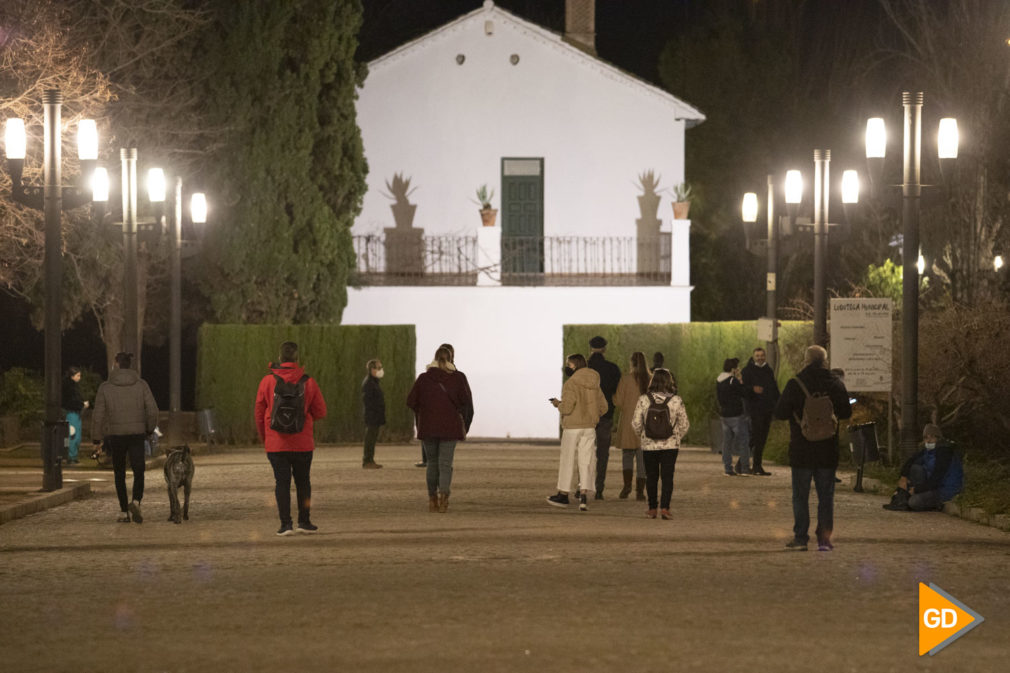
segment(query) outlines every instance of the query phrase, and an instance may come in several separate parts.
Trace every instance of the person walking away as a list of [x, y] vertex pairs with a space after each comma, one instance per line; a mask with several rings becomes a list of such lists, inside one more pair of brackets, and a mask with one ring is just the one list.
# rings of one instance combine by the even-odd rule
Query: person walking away
[[614, 406], [613, 399], [621, 378], [620, 368], [615, 364], [605, 359], [607, 341], [601, 336], [595, 336], [590, 341], [591, 354], [587, 365], [599, 374], [600, 382], [600, 387], [607, 403], [607, 411], [600, 419], [596, 429], [596, 458], [595, 499], [602, 500], [612, 438]]
[[[718, 375], [716, 383], [716, 392], [723, 436], [722, 457], [725, 476], [750, 475], [749, 438], [749, 420], [744, 411], [744, 401], [749, 395], [742, 382], [737, 358], [724, 359], [723, 372]], [[734, 471], [733, 460], [734, 447], [739, 456], [735, 473]]]
[[596, 429], [601, 417], [608, 411], [608, 404], [600, 387], [600, 377], [596, 371], [588, 367], [585, 357], [581, 354], [572, 354], [566, 360], [565, 367], [573, 372], [563, 385], [561, 399], [551, 398], [550, 402], [559, 410], [562, 429], [558, 478], [558, 493], [547, 498], [549, 504], [559, 507], [567, 507], [569, 503], [569, 494], [572, 490], [576, 464], [578, 470], [580, 511], [588, 511], [587, 492], [595, 482], [595, 473], [597, 454], [595, 445], [597, 434]]
[[366, 362], [366, 376], [362, 383], [361, 390], [365, 431], [362, 464], [363, 469], [377, 469], [382, 468], [381, 464], [376, 463], [374, 459], [375, 447], [380, 427], [386, 423], [384, 394], [381, 387], [380, 382], [384, 375], [383, 366], [381, 360], [373, 359]]
[[406, 405], [414, 411], [418, 437], [422, 443], [427, 464], [426, 479], [429, 502], [429, 512], [447, 513], [453, 473], [454, 452], [457, 442], [464, 440], [469, 427], [468, 417], [472, 419], [473, 401], [464, 375], [457, 371], [452, 361], [452, 352], [447, 348], [441, 345], [436, 351], [432, 362], [416, 380], [407, 397]]
[[[640, 438], [647, 474], [648, 507], [647, 516], [654, 519], [657, 515], [657, 504], [664, 521], [672, 518], [669, 508], [673, 490], [673, 478], [681, 440], [686, 434], [690, 426], [683, 401], [676, 393], [675, 379], [668, 370], [661, 368], [654, 371], [646, 393], [640, 396], [633, 413], [632, 426]], [[661, 491], [657, 500], [657, 486], [661, 480]]]
[[[95, 444], [100, 444], [104, 438], [106, 451], [112, 456], [115, 486], [121, 510], [120, 522], [142, 523], [143, 519], [141, 507], [145, 483], [145, 468], [144, 445], [145, 437], [154, 431], [158, 420], [158, 407], [148, 385], [131, 366], [133, 357], [131, 353], [120, 352], [114, 357], [115, 365], [107, 380], [101, 384], [97, 392], [93, 420], [92, 438]], [[127, 501], [126, 480], [126, 464], [128, 458], [133, 475], [132, 500]]]
[[745, 406], [750, 422], [750, 446], [752, 461], [751, 473], [760, 476], [771, 476], [763, 467], [763, 455], [774, 412], [780, 393], [774, 371], [768, 364], [765, 350], [759, 347], [754, 349], [752, 356], [742, 371], [742, 382], [749, 395], [745, 400]]
[[925, 425], [923, 432], [924, 446], [903, 464], [897, 489], [888, 504], [883, 505], [884, 509], [899, 511], [933, 511], [942, 509], [943, 503], [950, 500], [961, 491], [963, 484], [963, 467], [953, 442], [946, 439], [938, 425], [930, 423]]
[[[316, 381], [307, 375], [299, 362], [297, 343], [287, 341], [280, 345], [280, 363], [268, 365], [269, 372], [260, 382], [255, 400], [254, 415], [258, 434], [274, 473], [275, 481], [275, 496], [280, 522], [277, 536], [287, 536], [297, 533], [317, 533], [318, 527], [311, 522], [311, 467], [314, 451], [313, 424], [326, 416], [327, 411], [324, 399]], [[293, 528], [290, 495], [292, 476], [295, 483], [298, 515], [297, 528]]]
[[833, 501], [836, 470], [839, 456], [837, 430], [838, 421], [850, 418], [852, 414], [848, 394], [843, 383], [829, 372], [827, 353], [823, 347], [814, 344], [806, 349], [803, 369], [787, 383], [775, 408], [774, 418], [790, 421], [789, 455], [792, 477], [792, 500], [794, 519], [794, 537], [786, 546], [787, 550], [806, 551], [809, 539], [809, 496], [811, 479], [817, 491], [818, 503], [816, 533], [819, 551], [830, 551], [834, 548], [831, 539], [833, 528]]
[[70, 428], [68, 446], [68, 464], [73, 465], [79, 464], [79, 449], [82, 439], [82, 413], [89, 405], [88, 401], [83, 400], [79, 386], [82, 375], [80, 367], [70, 366], [62, 386], [61, 405]]
[[632, 426], [632, 421], [639, 398], [648, 391], [650, 377], [643, 352], [635, 352], [631, 355], [629, 371], [623, 374], [613, 399], [615, 407], [620, 411], [617, 434], [617, 443], [622, 452], [622, 469], [624, 484], [618, 498], [625, 499], [630, 495], [635, 468], [637, 463], [636, 500], [645, 501], [645, 493], [646, 473], [639, 434]]
[[[468, 432], [473, 416], [473, 407], [463, 410], [465, 424]], [[455, 353], [454, 346], [448, 343], [443, 343], [438, 347], [447, 349], [450, 355], [449, 362], [455, 366], [455, 362], [454, 357]], [[463, 372], [458, 369], [456, 371], [462, 378], [468, 396], [472, 399], [472, 395], [467, 378]], [[427, 468], [427, 459], [424, 452], [424, 447], [422, 443], [421, 454], [421, 461], [415, 463], [415, 467]]]

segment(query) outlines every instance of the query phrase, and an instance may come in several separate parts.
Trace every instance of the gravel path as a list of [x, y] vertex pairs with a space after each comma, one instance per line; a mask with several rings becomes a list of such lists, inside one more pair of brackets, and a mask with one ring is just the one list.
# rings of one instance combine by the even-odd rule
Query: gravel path
[[[315, 455], [313, 519], [321, 534], [278, 538], [270, 468], [261, 451], [237, 450], [198, 457], [190, 522], [168, 524], [168, 504], [161, 472], [149, 473], [144, 525], [119, 524], [110, 472], [68, 471], [66, 478], [92, 478], [95, 496], [0, 526], [0, 671], [158, 672], [211, 671], [712, 671], [1004, 671], [1010, 648], [1010, 535], [937, 513], [907, 514], [882, 511], [883, 496], [856, 494], [841, 484], [836, 499], [835, 552], [784, 552], [792, 525], [788, 469], [772, 467], [772, 478], [724, 478], [718, 456], [701, 449], [684, 449], [678, 462], [672, 521], [646, 519], [644, 503], [615, 499], [620, 485], [620, 453], [611, 456], [607, 501], [590, 503], [589, 513], [551, 508], [544, 501], [556, 480], [557, 448], [502, 444], [459, 447], [449, 514], [429, 514], [417, 446], [378, 447], [385, 470], [362, 471], [358, 447], [322, 447]], [[919, 581], [935, 583], [985, 616], [987, 622], [934, 657], [917, 657], [917, 587]]]

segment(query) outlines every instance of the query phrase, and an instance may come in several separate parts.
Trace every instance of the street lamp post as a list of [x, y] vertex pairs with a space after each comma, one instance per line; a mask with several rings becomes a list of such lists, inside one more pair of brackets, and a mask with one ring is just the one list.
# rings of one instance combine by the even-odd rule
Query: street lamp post
[[[168, 441], [170, 446], [178, 445], [182, 436], [179, 419], [181, 404], [181, 265], [183, 246], [182, 234], [183, 210], [183, 191], [182, 178], [177, 176], [174, 182], [174, 197], [172, 223], [169, 233], [171, 241], [171, 300], [170, 311], [169, 380], [170, 384]], [[149, 171], [148, 185], [150, 201], [161, 206], [167, 198], [164, 171], [159, 168], [154, 168]], [[194, 193], [191, 198], [190, 216], [193, 223], [204, 223], [206, 219], [206, 199], [202, 193]], [[160, 226], [162, 216], [159, 211], [157, 218]]]
[[[88, 203], [87, 190], [62, 185], [62, 132], [61, 110], [63, 99], [60, 89], [48, 89], [43, 92], [44, 116], [44, 152], [43, 187], [40, 195], [37, 189], [25, 188], [22, 182], [26, 145], [23, 120], [8, 120], [6, 132], [6, 150], [14, 200], [29, 207], [43, 211], [45, 239], [44, 260], [44, 341], [45, 411], [41, 442], [43, 465], [43, 492], [62, 489], [62, 449], [68, 433], [68, 423], [61, 418], [62, 322], [62, 256], [61, 215], [64, 208], [71, 209]], [[82, 120], [79, 130], [79, 155], [82, 165], [82, 177], [89, 174], [97, 155], [97, 136], [93, 120]]]
[[[923, 185], [920, 178], [923, 92], [903, 92], [902, 101], [904, 112], [902, 204], [902, 384], [900, 448], [904, 457], [914, 453], [918, 443], [918, 365], [919, 235], [920, 199]], [[886, 150], [886, 138], [884, 122], [881, 118], [873, 118], [867, 121], [866, 153], [871, 179], [880, 177]], [[948, 118], [940, 121], [938, 137], [938, 156], [942, 165], [957, 157], [957, 126], [955, 120]]]

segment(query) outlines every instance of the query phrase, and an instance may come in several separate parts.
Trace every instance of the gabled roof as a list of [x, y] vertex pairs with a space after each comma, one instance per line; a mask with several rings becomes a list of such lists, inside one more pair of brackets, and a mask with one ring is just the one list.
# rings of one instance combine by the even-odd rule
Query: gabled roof
[[370, 71], [378, 70], [415, 54], [437, 41], [445, 39], [479, 21], [498, 20], [510, 24], [521, 32], [572, 59], [584, 67], [592, 69], [606, 77], [657, 98], [673, 107], [676, 119], [685, 121], [688, 128], [705, 121], [705, 115], [696, 108], [665, 91], [590, 54], [564, 40], [562, 35], [525, 20], [496, 6], [492, 0], [485, 0], [483, 7], [462, 16], [453, 21], [427, 33], [375, 59], [368, 64]]

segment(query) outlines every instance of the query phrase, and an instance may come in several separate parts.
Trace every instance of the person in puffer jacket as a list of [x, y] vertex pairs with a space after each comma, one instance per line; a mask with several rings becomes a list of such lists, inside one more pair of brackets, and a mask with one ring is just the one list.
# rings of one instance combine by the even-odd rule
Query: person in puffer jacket
[[[689, 430], [690, 424], [683, 401], [676, 393], [676, 386], [673, 374], [664, 368], [654, 370], [647, 393], [639, 397], [632, 420], [632, 428], [640, 435], [646, 471], [646, 487], [648, 498], [647, 517], [656, 518], [658, 503], [662, 519], [667, 520], [672, 518], [669, 510], [673, 487], [673, 478], [681, 440]], [[665, 439], [655, 439], [646, 436], [646, 418], [652, 402], [661, 403], [665, 400], [673, 428], [672, 435]], [[661, 479], [662, 486], [657, 503], [657, 486]]]
[[574, 475], [577, 467], [579, 483], [582, 488], [579, 493], [580, 511], [587, 511], [587, 492], [595, 486], [596, 444], [596, 427], [600, 419], [608, 410], [609, 406], [600, 386], [600, 375], [588, 366], [586, 359], [582, 354], [572, 354], [566, 359], [565, 372], [571, 372], [569, 379], [563, 384], [561, 400], [552, 397], [551, 402], [560, 412], [562, 429], [561, 448], [558, 477], [558, 493], [547, 498], [549, 505], [566, 508], [569, 503], [568, 493], [574, 488]]
[[[154, 431], [158, 420], [158, 407], [148, 385], [131, 366], [133, 357], [130, 353], [120, 352], [115, 357], [115, 365], [106, 382], [102, 383], [97, 392], [93, 419], [92, 438], [96, 445], [105, 440], [105, 449], [111, 455], [114, 469], [114, 482], [121, 510], [118, 522], [128, 523], [132, 521], [139, 524], [143, 521], [141, 506], [145, 483], [145, 466], [144, 443], [145, 437]], [[126, 477], [127, 459], [133, 473], [132, 500], [127, 501]]]

